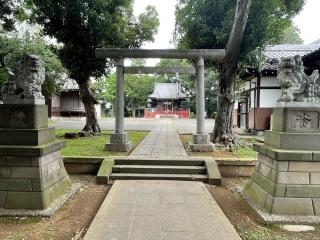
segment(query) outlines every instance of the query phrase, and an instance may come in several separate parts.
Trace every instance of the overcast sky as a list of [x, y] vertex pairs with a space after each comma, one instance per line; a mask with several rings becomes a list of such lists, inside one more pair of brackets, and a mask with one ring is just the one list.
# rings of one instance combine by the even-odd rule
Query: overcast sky
[[319, 13], [320, 7], [320, 0], [307, 0], [305, 5], [302, 11], [294, 20], [295, 23], [299, 28], [301, 32], [301, 36], [304, 41], [305, 44], [308, 44], [320, 39], [320, 28], [318, 24], [319, 24], [320, 17]]

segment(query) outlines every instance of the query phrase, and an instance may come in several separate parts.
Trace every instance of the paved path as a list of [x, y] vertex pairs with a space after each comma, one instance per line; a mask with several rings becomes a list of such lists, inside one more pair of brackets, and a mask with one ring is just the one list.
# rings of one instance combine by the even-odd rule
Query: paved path
[[172, 156], [179, 157], [186, 157], [187, 155], [177, 132], [175, 125], [172, 120], [168, 119], [162, 119], [158, 126], [150, 132], [134, 151], [132, 153], [130, 156], [147, 157], [145, 156], [154, 157]]
[[98, 213], [85, 236], [84, 240], [189, 240], [240, 240], [240, 238], [230, 223], [208, 191], [203, 183], [197, 182], [163, 181], [116, 181], [102, 205]]

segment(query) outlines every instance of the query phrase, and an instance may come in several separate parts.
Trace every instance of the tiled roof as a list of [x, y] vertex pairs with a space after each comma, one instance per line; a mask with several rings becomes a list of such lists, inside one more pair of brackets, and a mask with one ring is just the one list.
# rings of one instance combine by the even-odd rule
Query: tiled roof
[[153, 93], [150, 95], [149, 94], [149, 98], [158, 99], [184, 99], [186, 98], [186, 94], [181, 92], [181, 84], [179, 83], [156, 83], [155, 86]]
[[264, 54], [267, 59], [267, 61], [263, 68], [265, 70], [276, 70], [280, 61], [281, 57], [291, 57], [296, 55], [300, 55], [302, 57], [320, 49], [320, 44], [297, 45], [288, 44], [283, 44], [279, 45], [276, 45], [267, 47], [264, 52]]

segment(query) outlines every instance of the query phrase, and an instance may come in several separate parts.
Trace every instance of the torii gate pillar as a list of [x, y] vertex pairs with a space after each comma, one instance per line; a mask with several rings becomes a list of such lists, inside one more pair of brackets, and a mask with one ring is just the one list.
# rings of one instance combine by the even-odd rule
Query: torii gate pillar
[[204, 59], [203, 57], [199, 57], [196, 62], [195, 69], [196, 67], [196, 104], [197, 126], [197, 131], [195, 135], [194, 133], [192, 137], [192, 141], [189, 145], [190, 150], [194, 152], [209, 152], [213, 151], [214, 147], [215, 146], [211, 143], [209, 141], [210, 137], [208, 136], [210, 135], [205, 133], [205, 102], [204, 79]]
[[106, 143], [106, 150], [110, 151], [123, 152], [129, 152], [132, 148], [131, 144], [128, 139], [128, 135], [127, 132], [124, 132], [124, 76], [124, 59], [122, 58], [117, 61], [116, 66], [116, 87], [117, 91], [116, 96], [116, 113], [115, 132], [110, 135], [110, 143]]

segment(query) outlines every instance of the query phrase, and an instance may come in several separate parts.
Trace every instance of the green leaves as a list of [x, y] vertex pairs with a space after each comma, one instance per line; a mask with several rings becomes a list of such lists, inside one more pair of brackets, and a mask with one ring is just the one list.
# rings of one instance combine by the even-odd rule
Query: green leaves
[[299, 28], [292, 23], [291, 24], [291, 25], [283, 31], [282, 38], [283, 36], [282, 43], [287, 44], [303, 44], [303, 41], [300, 36], [300, 32]]
[[[125, 74], [125, 103], [126, 107], [132, 108], [136, 108], [140, 106], [145, 106], [147, 102], [148, 97], [151, 93], [157, 80], [157, 78], [151, 75], [137, 75]], [[116, 78], [115, 74], [112, 74], [105, 79], [94, 84], [93, 88], [97, 99], [101, 100], [105, 102], [111, 102], [114, 106], [116, 99]]]
[[44, 26], [44, 33], [57, 39], [64, 46], [59, 50], [59, 55], [64, 65], [69, 71], [72, 77], [79, 83], [88, 81], [90, 77], [100, 77], [105, 73], [105, 69], [113, 64], [103, 59], [97, 59], [95, 56], [95, 48], [102, 47], [137, 48], [141, 46], [144, 41], [151, 41], [159, 23], [156, 10], [152, 7], [148, 7], [145, 13], [141, 14], [138, 18], [134, 17], [132, 8], [133, 0], [122, 0], [118, 1], [110, 0], [71, 0], [67, 1], [63, 0], [31, 0], [33, 4], [33, 20], [39, 24]]
[[[180, 48], [225, 48], [228, 39], [230, 34], [234, 17], [235, 5], [235, 0], [196, 0], [196, 4], [194, 0], [179, 0], [176, 9], [176, 19], [175, 40]], [[284, 31], [291, 26], [291, 19], [300, 12], [304, 4], [305, 0], [254, 0], [252, 3], [246, 28], [242, 43], [240, 60], [243, 61], [259, 48], [261, 49], [265, 46], [271, 44], [276, 44], [282, 42], [284, 37]]]
[[67, 73], [66, 69], [62, 65], [59, 59], [51, 49], [41, 37], [39, 34], [31, 35], [27, 33], [22, 36], [14, 35], [10, 37], [4, 34], [0, 35], [0, 86], [8, 80], [8, 74], [6, 74], [6, 69], [9, 68], [13, 70], [17, 67], [17, 64], [23, 55], [27, 53], [36, 55], [41, 56], [45, 64], [46, 75], [46, 79], [44, 84], [42, 88], [42, 92], [47, 99], [57, 92], [58, 88], [57, 82], [61, 79], [61, 77]]

